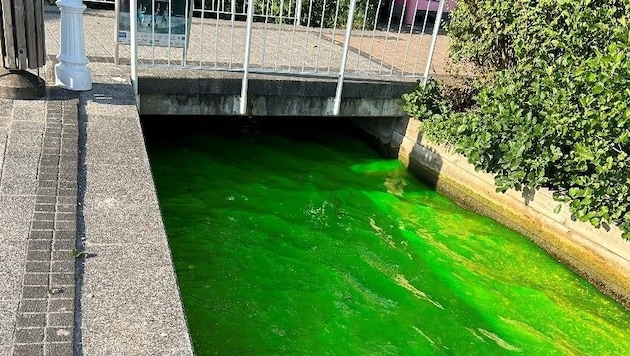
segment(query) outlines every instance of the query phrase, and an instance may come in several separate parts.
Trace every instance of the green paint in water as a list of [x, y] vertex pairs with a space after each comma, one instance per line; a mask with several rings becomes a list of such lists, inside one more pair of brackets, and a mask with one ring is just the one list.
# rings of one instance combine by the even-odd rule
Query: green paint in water
[[240, 134], [227, 130], [213, 134], [196, 126], [173, 133], [173, 126], [162, 131], [149, 125], [148, 136], [152, 166], [194, 346], [198, 355], [231, 354], [277, 355], [418, 355], [441, 354], [474, 355], [507, 354], [550, 355], [557, 354], [624, 355], [630, 351], [630, 314], [522, 236], [486, 218], [464, 210], [411, 177], [398, 161], [382, 159], [361, 140], [353, 137], [339, 125], [320, 122], [294, 130], [277, 130], [260, 134]]

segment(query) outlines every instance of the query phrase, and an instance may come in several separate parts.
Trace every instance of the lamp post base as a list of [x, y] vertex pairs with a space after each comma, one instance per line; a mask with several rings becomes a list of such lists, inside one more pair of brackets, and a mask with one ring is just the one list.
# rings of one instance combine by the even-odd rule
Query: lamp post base
[[55, 67], [56, 85], [69, 90], [78, 91], [84, 91], [92, 89], [91, 72], [87, 66], [88, 60], [85, 54], [84, 35], [84, 29], [82, 16], [86, 7], [81, 0], [58, 0], [56, 3], [60, 9], [61, 15], [60, 25], [61, 45], [61, 49], [57, 58], [59, 62]]
[[69, 90], [78, 91], [86, 91], [92, 89], [91, 70], [85, 65], [74, 65], [61, 62], [55, 65], [55, 69], [56, 85]]

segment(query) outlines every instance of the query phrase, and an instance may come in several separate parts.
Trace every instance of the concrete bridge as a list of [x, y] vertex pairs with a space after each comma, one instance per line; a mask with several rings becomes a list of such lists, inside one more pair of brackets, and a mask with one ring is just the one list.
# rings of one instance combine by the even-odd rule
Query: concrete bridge
[[[121, 18], [128, 19], [129, 25], [123, 20], [119, 29], [116, 24], [105, 26], [122, 32], [124, 38], [134, 36], [141, 45], [119, 47], [129, 53], [119, 61], [131, 63], [140, 113], [150, 115], [190, 115], [313, 116], [402, 117], [401, 95], [412, 90], [417, 80], [445, 70], [447, 39], [433, 24], [437, 20], [426, 11], [414, 23], [405, 25], [400, 22], [401, 10], [393, 3], [388, 7], [382, 7], [382, 1], [371, 0], [366, 3], [378, 7], [373, 22], [357, 22], [364, 9], [357, 7], [352, 16], [338, 17], [339, 1], [334, 9], [338, 25], [324, 27], [319, 18], [308, 18], [314, 2], [289, 1], [285, 13], [273, 13], [267, 8], [243, 6], [239, 11], [237, 0], [212, 2], [209, 9], [202, 3], [194, 5], [194, 13], [203, 15], [183, 24], [188, 35], [183, 46], [169, 40], [168, 34], [163, 34], [166, 21], [150, 15], [160, 11], [155, 3], [148, 2], [141, 17], [133, 9], [128, 15], [121, 8]], [[141, 26], [134, 27], [131, 23], [140, 19]], [[140, 5], [149, 0], [137, 0]]]

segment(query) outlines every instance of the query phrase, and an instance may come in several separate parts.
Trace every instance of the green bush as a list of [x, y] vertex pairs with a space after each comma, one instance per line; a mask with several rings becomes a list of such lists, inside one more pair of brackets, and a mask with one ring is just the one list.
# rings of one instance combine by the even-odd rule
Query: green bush
[[474, 106], [466, 110], [437, 111], [422, 123], [428, 134], [452, 145], [479, 169], [495, 174], [497, 190], [549, 187], [555, 190], [557, 200], [568, 202], [572, 215], [597, 227], [613, 223], [619, 225], [625, 238], [630, 238], [630, 106], [630, 17], [630, 2], [621, 0], [564, 0], [514, 1], [508, 8], [501, 2], [486, 0], [461, 0], [453, 14], [449, 30], [453, 46], [450, 51], [456, 60], [472, 62], [493, 73], [491, 82], [479, 87]]

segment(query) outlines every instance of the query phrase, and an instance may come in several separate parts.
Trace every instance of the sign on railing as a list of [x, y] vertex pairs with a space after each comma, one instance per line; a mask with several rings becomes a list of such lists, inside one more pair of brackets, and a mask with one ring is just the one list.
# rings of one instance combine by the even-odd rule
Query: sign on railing
[[[137, 17], [137, 29], [136, 40], [138, 45], [144, 45], [182, 48], [187, 46], [191, 25], [192, 9], [189, 5], [187, 0], [138, 0]], [[117, 12], [118, 34], [118, 43], [123, 44], [129, 44], [131, 36], [130, 18], [131, 14], [129, 0], [122, 0]]]

